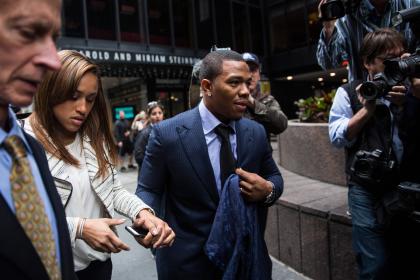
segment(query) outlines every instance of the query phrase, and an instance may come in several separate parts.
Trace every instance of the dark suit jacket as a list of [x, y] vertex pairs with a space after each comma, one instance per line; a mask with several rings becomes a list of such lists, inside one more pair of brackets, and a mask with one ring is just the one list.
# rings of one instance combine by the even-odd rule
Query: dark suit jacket
[[[40, 259], [31, 242], [27, 237], [23, 229], [1, 194], [0, 194], [0, 221], [1, 225], [0, 236], [0, 278], [5, 279], [28, 279], [38, 280], [49, 279], [46, 271]], [[50, 172], [44, 150], [38, 142], [32, 137], [25, 133], [25, 136], [32, 150], [40, 172], [56, 218], [58, 230], [61, 259], [61, 263], [62, 279], [77, 279], [74, 270], [72, 250], [71, 250], [69, 233], [65, 217], [65, 213]]]
[[[219, 197], [200, 118], [198, 107], [162, 122], [153, 127], [140, 174], [139, 184], [136, 193], [141, 198], [157, 212], [160, 208], [162, 194], [166, 192], [164, 220], [172, 227], [176, 234], [176, 239], [172, 247], [158, 250], [156, 259], [159, 279], [214, 279], [220, 277], [220, 273], [204, 254], [204, 246], [210, 232], [219, 201]], [[249, 172], [256, 173], [274, 183], [278, 196], [282, 193], [283, 184], [282, 178], [269, 149], [264, 129], [261, 125], [253, 121], [242, 118], [236, 124], [238, 166]]]

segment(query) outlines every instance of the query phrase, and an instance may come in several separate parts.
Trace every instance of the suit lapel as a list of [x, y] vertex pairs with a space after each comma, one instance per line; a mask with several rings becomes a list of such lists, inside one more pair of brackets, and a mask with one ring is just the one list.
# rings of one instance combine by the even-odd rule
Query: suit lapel
[[[58, 244], [60, 244], [61, 260], [61, 270], [66, 272], [67, 268], [67, 262], [68, 260], [65, 255], [68, 250], [63, 246], [69, 245], [69, 238], [65, 238], [64, 234], [68, 233], [67, 223], [65, 219], [64, 210], [62, 205], [58, 194], [53, 181], [45, 155], [44, 151], [39, 143], [35, 141], [32, 137], [25, 133], [25, 137], [29, 144], [33, 153], [34, 158], [37, 163], [40, 174], [46, 191], [51, 204], [56, 221], [58, 232], [58, 238], [60, 238]], [[37, 259], [41, 264], [41, 270], [45, 271], [44, 267], [35, 251], [34, 252], [36, 255]], [[24, 264], [27, 262], [19, 260]], [[33, 277], [34, 279], [38, 279], [37, 277]]]
[[246, 162], [248, 146], [253, 144], [254, 140], [251, 131], [248, 126], [245, 125], [243, 120], [241, 118], [240, 120], [236, 122], [235, 126], [236, 130], [237, 144], [237, 167], [242, 167], [245, 162]]
[[210, 161], [206, 142], [199, 113], [198, 107], [191, 111], [191, 117], [187, 119], [186, 124], [183, 125], [176, 128], [180, 138], [181, 143], [195, 173], [200, 180], [214, 202], [218, 204], [219, 198], [213, 171]]
[[15, 215], [8, 206], [2, 195], [0, 195], [0, 218], [2, 225], [2, 230], [0, 230], [0, 254], [0, 258], [10, 260], [10, 262], [22, 271], [26, 273], [29, 279], [47, 279], [48, 277], [47, 273], [42, 263], [31, 242], [25, 233], [23, 229], [17, 220]]

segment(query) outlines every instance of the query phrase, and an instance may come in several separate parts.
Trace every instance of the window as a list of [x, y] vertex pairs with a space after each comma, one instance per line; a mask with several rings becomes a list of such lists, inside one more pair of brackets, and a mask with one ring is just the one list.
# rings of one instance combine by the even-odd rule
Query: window
[[314, 43], [318, 42], [319, 37], [322, 27], [322, 23], [320, 19], [318, 17], [318, 1], [312, 1], [312, 3], [308, 4], [307, 5], [308, 22], [309, 32], [309, 39], [310, 43]]
[[287, 50], [287, 46], [288, 38], [286, 21], [285, 14], [285, 6], [281, 5], [275, 9], [272, 9], [269, 16], [269, 21], [271, 44], [271, 51], [274, 53], [278, 53]]
[[97, 39], [116, 40], [115, 23], [115, 9], [113, 0], [86, 0], [88, 21], [88, 34], [89, 38]]
[[199, 48], [208, 50], [216, 43], [213, 36], [213, 25], [212, 18], [213, 14], [212, 12], [210, 0], [194, 0], [195, 6], [196, 19], [197, 33], [197, 39]]
[[244, 5], [235, 3], [233, 4], [234, 22], [234, 33], [236, 45], [235, 48], [236, 51], [241, 52], [249, 51], [250, 50], [249, 43], [249, 39], [250, 35], [248, 29], [246, 9]]
[[252, 41], [252, 52], [261, 55], [264, 53], [264, 42], [262, 23], [261, 12], [260, 8], [255, 8], [251, 7], [249, 8], [250, 18], [250, 25]]
[[288, 49], [293, 48], [300, 47], [307, 44], [306, 30], [305, 13], [305, 8], [303, 2], [292, 1], [294, 2], [288, 2], [288, 6], [286, 16], [286, 22], [288, 37]]
[[84, 38], [85, 34], [84, 29], [84, 21], [82, 1], [65, 0], [63, 4], [64, 20], [63, 26], [64, 32], [64, 36], [71, 37], [77, 37]]
[[120, 26], [121, 40], [131, 42], [144, 42], [143, 24], [140, 25], [139, 18], [139, 14], [142, 9], [138, 6], [139, 2], [138, 0], [119, 0], [119, 16]]
[[215, 11], [217, 31], [217, 47], [233, 47], [232, 24], [231, 11], [231, 7], [228, 1], [220, 0], [215, 0], [215, 7], [216, 11]]
[[249, 4], [251, 4], [255, 5], [259, 7], [260, 5], [260, 0], [248, 0], [249, 2]]
[[193, 4], [191, 0], [176, 1], [176, 0], [172, 3], [173, 9], [174, 27], [175, 37], [175, 45], [179, 47], [185, 47], [190, 48], [193, 46], [192, 39], [192, 12]]
[[153, 44], [167, 45], [171, 45], [170, 25], [169, 10], [169, 4], [168, 0], [152, 0], [148, 2], [148, 11], [149, 27], [150, 43]]

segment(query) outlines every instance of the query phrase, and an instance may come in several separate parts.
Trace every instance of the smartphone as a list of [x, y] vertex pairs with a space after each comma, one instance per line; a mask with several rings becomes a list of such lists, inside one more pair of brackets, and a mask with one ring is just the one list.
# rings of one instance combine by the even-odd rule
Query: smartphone
[[125, 226], [125, 228], [129, 233], [135, 237], [143, 238], [147, 235], [148, 231], [148, 230], [141, 228], [135, 228], [131, 226]]

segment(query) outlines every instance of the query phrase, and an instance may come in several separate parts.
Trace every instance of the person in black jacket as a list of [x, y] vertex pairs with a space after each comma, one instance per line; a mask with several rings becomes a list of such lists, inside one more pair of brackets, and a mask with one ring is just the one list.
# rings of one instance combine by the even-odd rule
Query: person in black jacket
[[146, 148], [148, 141], [153, 125], [163, 120], [164, 116], [163, 110], [163, 106], [155, 101], [151, 101], [153, 102], [148, 103], [147, 112], [147, 127], [140, 131], [136, 138], [134, 147], [134, 151], [135, 159], [138, 165], [139, 175], [140, 173], [142, 164], [145, 154]]
[[[17, 125], [16, 116], [9, 106], [25, 107], [30, 105], [38, 87], [47, 72], [58, 70], [61, 66], [54, 41], [60, 32], [60, 22], [61, 0], [42, 0], [38, 1], [24, 0], [0, 0], [0, 144], [0, 218], [1, 222], [0, 239], [0, 263], [2, 279], [61, 279], [65, 280], [76, 279], [68, 229], [63, 208], [49, 169], [44, 150], [36, 140], [28, 135]], [[38, 224], [31, 222], [38, 220]]]
[[127, 169], [124, 165], [125, 154], [128, 156], [128, 168], [131, 169], [135, 169], [135, 167], [132, 163], [133, 159], [133, 145], [132, 141], [130, 137], [131, 131], [131, 127], [129, 121], [125, 117], [125, 113], [121, 110], [119, 113], [119, 119], [115, 123], [115, 137], [117, 141], [119, 159], [121, 167], [120, 168], [120, 172], [126, 171]]

